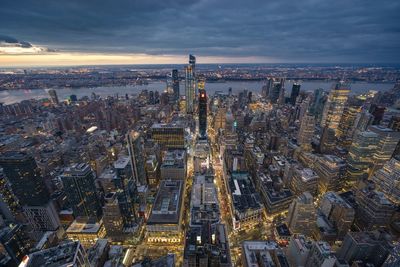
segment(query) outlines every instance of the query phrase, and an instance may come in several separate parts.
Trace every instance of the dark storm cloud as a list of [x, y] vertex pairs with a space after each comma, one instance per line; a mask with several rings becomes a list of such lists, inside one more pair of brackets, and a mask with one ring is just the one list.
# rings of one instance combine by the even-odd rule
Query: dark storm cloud
[[293, 1], [285, 0], [277, 1], [259, 0], [255, 1], [217, 0], [202, 0], [198, 1], [184, 0], [148, 0], [144, 1], [126, 0], [111, 1], [101, 0], [73, 0], [65, 1], [43, 0], [20, 1], [2, 0], [0, 4], [0, 30], [3, 34], [61, 50], [91, 52], [167, 54], [180, 54], [195, 53], [201, 56], [253, 56], [268, 57], [283, 61], [324, 62], [400, 62], [400, 0], [338, 0], [334, 1], [312, 0]]

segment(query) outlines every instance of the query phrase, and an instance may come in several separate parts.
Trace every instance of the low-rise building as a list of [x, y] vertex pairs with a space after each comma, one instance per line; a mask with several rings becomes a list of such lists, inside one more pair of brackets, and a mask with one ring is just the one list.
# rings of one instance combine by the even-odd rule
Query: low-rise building
[[181, 180], [164, 180], [160, 182], [160, 187], [155, 200], [151, 213], [147, 222], [147, 240], [150, 242], [175, 243], [180, 242], [182, 238], [182, 229], [181, 225], [182, 221], [182, 200], [184, 192], [184, 182]]

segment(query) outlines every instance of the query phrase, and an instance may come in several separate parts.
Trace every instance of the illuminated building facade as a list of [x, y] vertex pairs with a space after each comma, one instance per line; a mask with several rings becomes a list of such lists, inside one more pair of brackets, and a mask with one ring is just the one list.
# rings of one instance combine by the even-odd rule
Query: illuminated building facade
[[160, 145], [164, 149], [185, 149], [185, 130], [183, 126], [177, 124], [171, 123], [173, 124], [154, 124], [151, 129], [152, 139]]
[[378, 146], [379, 139], [377, 133], [366, 131], [361, 132], [357, 132], [355, 136], [347, 157], [348, 166], [347, 168], [346, 183], [350, 186], [354, 185], [359, 181], [367, 179], [371, 171], [373, 164], [373, 156]]
[[322, 116], [321, 122], [321, 126], [326, 126], [335, 130], [335, 134], [337, 135], [340, 121], [347, 101], [350, 90], [348, 86], [343, 82], [341, 82], [336, 84], [329, 94], [327, 101], [325, 104]]
[[400, 205], [400, 159], [398, 156], [393, 158], [389, 161], [380, 169], [375, 172], [371, 179], [374, 183], [378, 191], [383, 192], [387, 198], [391, 200], [394, 204]]
[[301, 120], [301, 122], [299, 132], [297, 138], [298, 144], [300, 144], [304, 149], [309, 150], [311, 147], [311, 142], [314, 134], [315, 122], [315, 118], [312, 114], [306, 113]]
[[186, 105], [186, 113], [191, 114], [194, 112], [194, 107], [196, 91], [196, 85], [195, 66], [196, 60], [195, 56], [191, 55], [189, 55], [189, 65], [185, 67], [185, 85]]
[[320, 195], [328, 191], [340, 191], [342, 188], [344, 182], [344, 178], [346, 173], [346, 162], [342, 159], [334, 155], [323, 155], [322, 157], [318, 157], [316, 163], [315, 161], [314, 170], [319, 177], [318, 182], [318, 191]]
[[207, 96], [206, 91], [204, 88], [200, 88], [202, 89], [199, 89], [199, 108], [198, 112], [199, 116], [199, 132], [200, 138], [206, 138], [207, 134]]

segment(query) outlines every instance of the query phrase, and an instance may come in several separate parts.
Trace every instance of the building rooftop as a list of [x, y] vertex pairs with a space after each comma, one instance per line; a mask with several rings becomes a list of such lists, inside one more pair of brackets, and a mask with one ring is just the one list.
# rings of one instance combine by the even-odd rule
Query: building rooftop
[[34, 267], [39, 266], [53, 267], [64, 266], [74, 266], [77, 253], [77, 250], [82, 249], [79, 241], [74, 242], [70, 242], [66, 243], [47, 249], [32, 253], [27, 258], [27, 262], [24, 264], [25, 259], [19, 266], [30, 266]]
[[181, 206], [181, 202], [183, 190], [183, 181], [179, 180], [172, 180], [174, 181], [166, 180], [161, 181], [159, 189], [153, 205], [153, 207], [149, 218], [146, 224], [179, 224], [179, 219]]
[[83, 221], [74, 220], [73, 222], [68, 228], [66, 232], [69, 233], [80, 233], [93, 234], [97, 234], [99, 231], [102, 225], [102, 221], [99, 222]]
[[118, 158], [114, 163], [114, 168], [119, 169], [124, 169], [130, 162], [130, 158], [127, 156], [122, 156]]
[[180, 150], [176, 149], [178, 150], [170, 150], [165, 153], [161, 167], [162, 168], [185, 168], [186, 154], [185, 150]]
[[233, 201], [234, 208], [240, 212], [244, 212], [248, 209], [261, 209], [260, 198], [253, 185], [247, 172], [232, 172], [229, 179], [229, 185]]

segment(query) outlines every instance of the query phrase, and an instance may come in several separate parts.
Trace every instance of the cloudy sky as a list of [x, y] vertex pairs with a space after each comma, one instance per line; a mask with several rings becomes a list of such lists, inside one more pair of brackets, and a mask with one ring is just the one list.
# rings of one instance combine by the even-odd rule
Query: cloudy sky
[[400, 63], [400, 0], [275, 0], [196, 0], [67, 0], [63, 1], [51, 0], [0, 0], [0, 66], [33, 65], [113, 64], [146, 63], [185, 63], [189, 52], [197, 55], [199, 62], [208, 63], [240, 62], [259, 63], [265, 62], [372, 63]]

